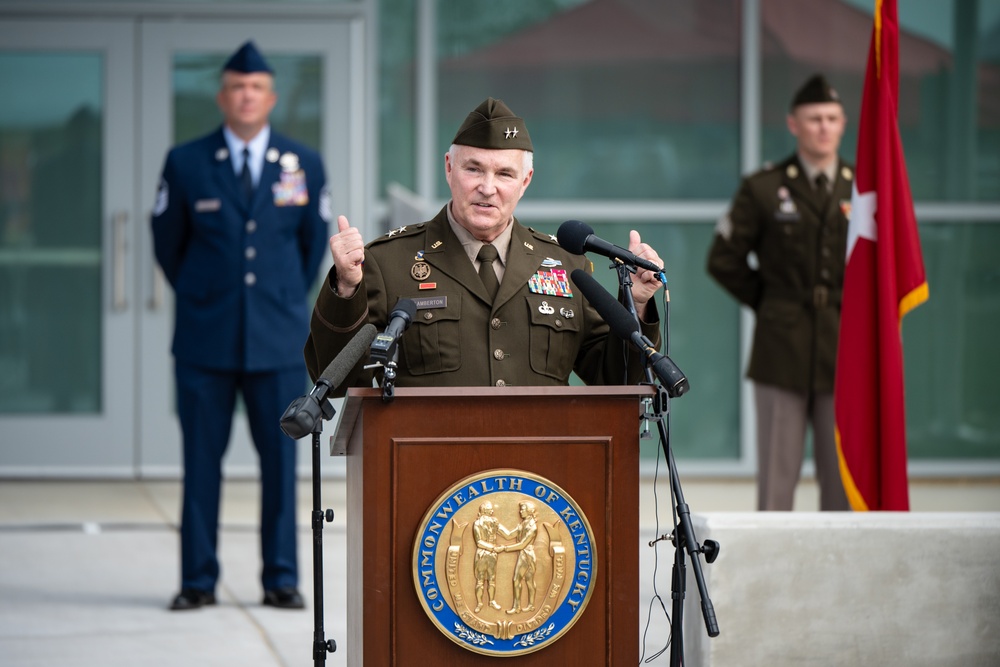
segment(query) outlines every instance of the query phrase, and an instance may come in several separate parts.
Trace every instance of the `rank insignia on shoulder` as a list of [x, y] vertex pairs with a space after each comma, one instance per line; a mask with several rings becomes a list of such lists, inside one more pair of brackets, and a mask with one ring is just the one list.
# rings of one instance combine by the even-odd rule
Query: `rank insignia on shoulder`
[[549, 296], [572, 297], [572, 291], [566, 271], [559, 269], [554, 269], [550, 271], [539, 270], [529, 279], [528, 284], [529, 289], [532, 293], [541, 294]]
[[406, 231], [407, 227], [404, 225], [396, 229], [390, 230], [387, 234], [388, 237], [392, 237], [396, 235]]
[[161, 179], [160, 185], [158, 189], [152, 214], [155, 217], [163, 214], [169, 206], [169, 187], [167, 181]]

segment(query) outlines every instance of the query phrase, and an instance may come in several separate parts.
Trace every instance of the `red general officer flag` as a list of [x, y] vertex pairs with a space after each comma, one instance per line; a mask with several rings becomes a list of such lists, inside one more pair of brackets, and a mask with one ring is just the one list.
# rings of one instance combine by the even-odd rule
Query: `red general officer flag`
[[860, 117], [856, 173], [850, 216], [834, 396], [837, 441], [841, 473], [849, 501], [855, 510], [909, 510], [901, 323], [905, 313], [928, 299], [928, 290], [898, 125], [898, 17], [896, 0], [877, 0]]

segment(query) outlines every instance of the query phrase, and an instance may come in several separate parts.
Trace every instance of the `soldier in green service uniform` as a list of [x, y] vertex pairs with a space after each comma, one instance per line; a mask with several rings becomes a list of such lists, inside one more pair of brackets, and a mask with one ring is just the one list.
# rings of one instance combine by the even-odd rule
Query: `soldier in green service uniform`
[[720, 218], [708, 257], [707, 270], [735, 299], [755, 310], [756, 322], [747, 376], [754, 382], [757, 423], [758, 477], [758, 510], [791, 510], [803, 460], [807, 422], [812, 428], [821, 510], [849, 510], [840, 477], [834, 429], [833, 388], [853, 169], [837, 155], [847, 119], [838, 95], [823, 76], [815, 75], [795, 94], [786, 122], [797, 142], [797, 152], [776, 166], [768, 167], [744, 179], [727, 214]]
[[[631, 384], [643, 380], [643, 357], [615, 335], [568, 278], [574, 269], [593, 270], [590, 262], [561, 248], [552, 236], [524, 227], [514, 216], [514, 210], [533, 177], [533, 148], [526, 124], [501, 101], [489, 97], [470, 113], [458, 131], [444, 159], [445, 176], [451, 191], [451, 200], [431, 221], [396, 230], [365, 245], [359, 231], [342, 215], [330, 244], [334, 264], [318, 295], [304, 352], [310, 374], [316, 379], [363, 325], [370, 322], [382, 331], [399, 297], [411, 298], [417, 305], [416, 317], [400, 342], [396, 387], [457, 386], [566, 385], [573, 370], [588, 384]], [[659, 345], [658, 314], [653, 297], [662, 284], [655, 273], [640, 269], [633, 278], [632, 293], [643, 334]], [[372, 370], [364, 370], [362, 359], [335, 394], [342, 395], [348, 386], [372, 386]], [[628, 250], [661, 266], [659, 255], [631, 230]]]

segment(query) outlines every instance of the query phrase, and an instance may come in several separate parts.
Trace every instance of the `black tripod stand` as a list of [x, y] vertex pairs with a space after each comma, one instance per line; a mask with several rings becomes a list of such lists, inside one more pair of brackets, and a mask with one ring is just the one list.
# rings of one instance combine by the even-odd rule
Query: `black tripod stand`
[[[670, 667], [680, 667], [684, 662], [683, 621], [683, 608], [686, 591], [686, 576], [685, 549], [690, 557], [701, 599], [702, 610], [708, 635], [714, 637], [720, 634], [713, 605], [709, 596], [701, 565], [700, 554], [704, 553], [707, 563], [713, 563], [719, 552], [719, 544], [713, 540], [706, 540], [704, 547], [697, 542], [690, 517], [690, 510], [685, 501], [672, 450], [669, 444], [669, 430], [666, 425], [669, 418], [669, 399], [687, 391], [687, 381], [670, 361], [670, 367], [675, 371], [668, 386], [654, 385], [657, 391], [648, 418], [657, 423], [661, 444], [667, 464], [673, 498], [677, 502], [672, 514], [674, 523], [673, 531], [650, 542], [650, 546], [662, 539], [670, 540], [674, 544], [675, 552], [672, 574], [672, 605], [670, 639]], [[638, 318], [631, 292], [632, 282], [631, 275], [636, 268], [620, 262], [612, 266], [618, 270], [620, 289], [627, 309], [638, 323]], [[645, 370], [647, 382], [653, 384], [653, 373], [648, 363]], [[675, 381], [678, 374], [684, 382]]]
[[311, 517], [313, 536], [314, 620], [313, 656], [315, 665], [325, 665], [326, 653], [336, 651], [336, 641], [325, 639], [323, 612], [323, 562], [322, 533], [324, 520], [332, 523], [334, 516], [333, 510], [329, 509], [324, 513], [321, 507], [320, 462], [320, 441], [323, 421], [332, 419], [336, 412], [327, 397], [330, 392], [341, 385], [361, 358], [367, 353], [377, 334], [375, 327], [370, 323], [363, 326], [320, 375], [310, 393], [294, 400], [285, 411], [280, 420], [280, 427], [289, 437], [296, 440], [312, 434], [312, 485], [313, 507]]
[[323, 421], [332, 419], [336, 411], [326, 396], [330, 386], [321, 380], [309, 394], [297, 399], [287, 409], [281, 420], [281, 428], [290, 437], [297, 439], [310, 432], [312, 437], [312, 505], [311, 522], [313, 538], [313, 590], [314, 624], [313, 653], [314, 665], [325, 665], [326, 653], [336, 651], [336, 641], [325, 639], [324, 620], [323, 562], [322, 532], [325, 522], [333, 522], [334, 514], [333, 509], [322, 510], [320, 472], [320, 445]]

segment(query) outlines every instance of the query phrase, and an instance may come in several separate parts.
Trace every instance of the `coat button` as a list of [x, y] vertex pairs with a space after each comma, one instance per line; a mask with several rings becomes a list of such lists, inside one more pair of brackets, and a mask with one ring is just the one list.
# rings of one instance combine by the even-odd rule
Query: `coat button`
[[245, 256], [247, 260], [253, 260], [256, 256], [256, 249], [252, 246], [250, 246], [245, 249]]
[[246, 222], [245, 228], [247, 233], [251, 234], [255, 232], [257, 227], [257, 224], [255, 220], [250, 220]]
[[505, 355], [502, 349], [496, 349], [493, 354], [494, 358], [497, 360], [501, 360], [503, 359]]
[[253, 272], [249, 272], [245, 274], [244, 281], [247, 286], [253, 286], [256, 282], [256, 277]]
[[502, 326], [501, 320], [498, 318], [493, 318], [490, 324], [492, 329], [497, 330]]
[[820, 277], [825, 280], [829, 280], [830, 276], [830, 271], [825, 268], [820, 270]]
[[557, 317], [554, 321], [554, 323], [555, 327], [560, 328], [563, 326], [563, 321]]
[[499, 379], [495, 383], [497, 387], [505, 387], [506, 383], [503, 379]]
[[424, 311], [426, 312], [422, 315], [424, 319], [429, 321], [430, 320], [434, 317], [433, 313], [429, 311]]

